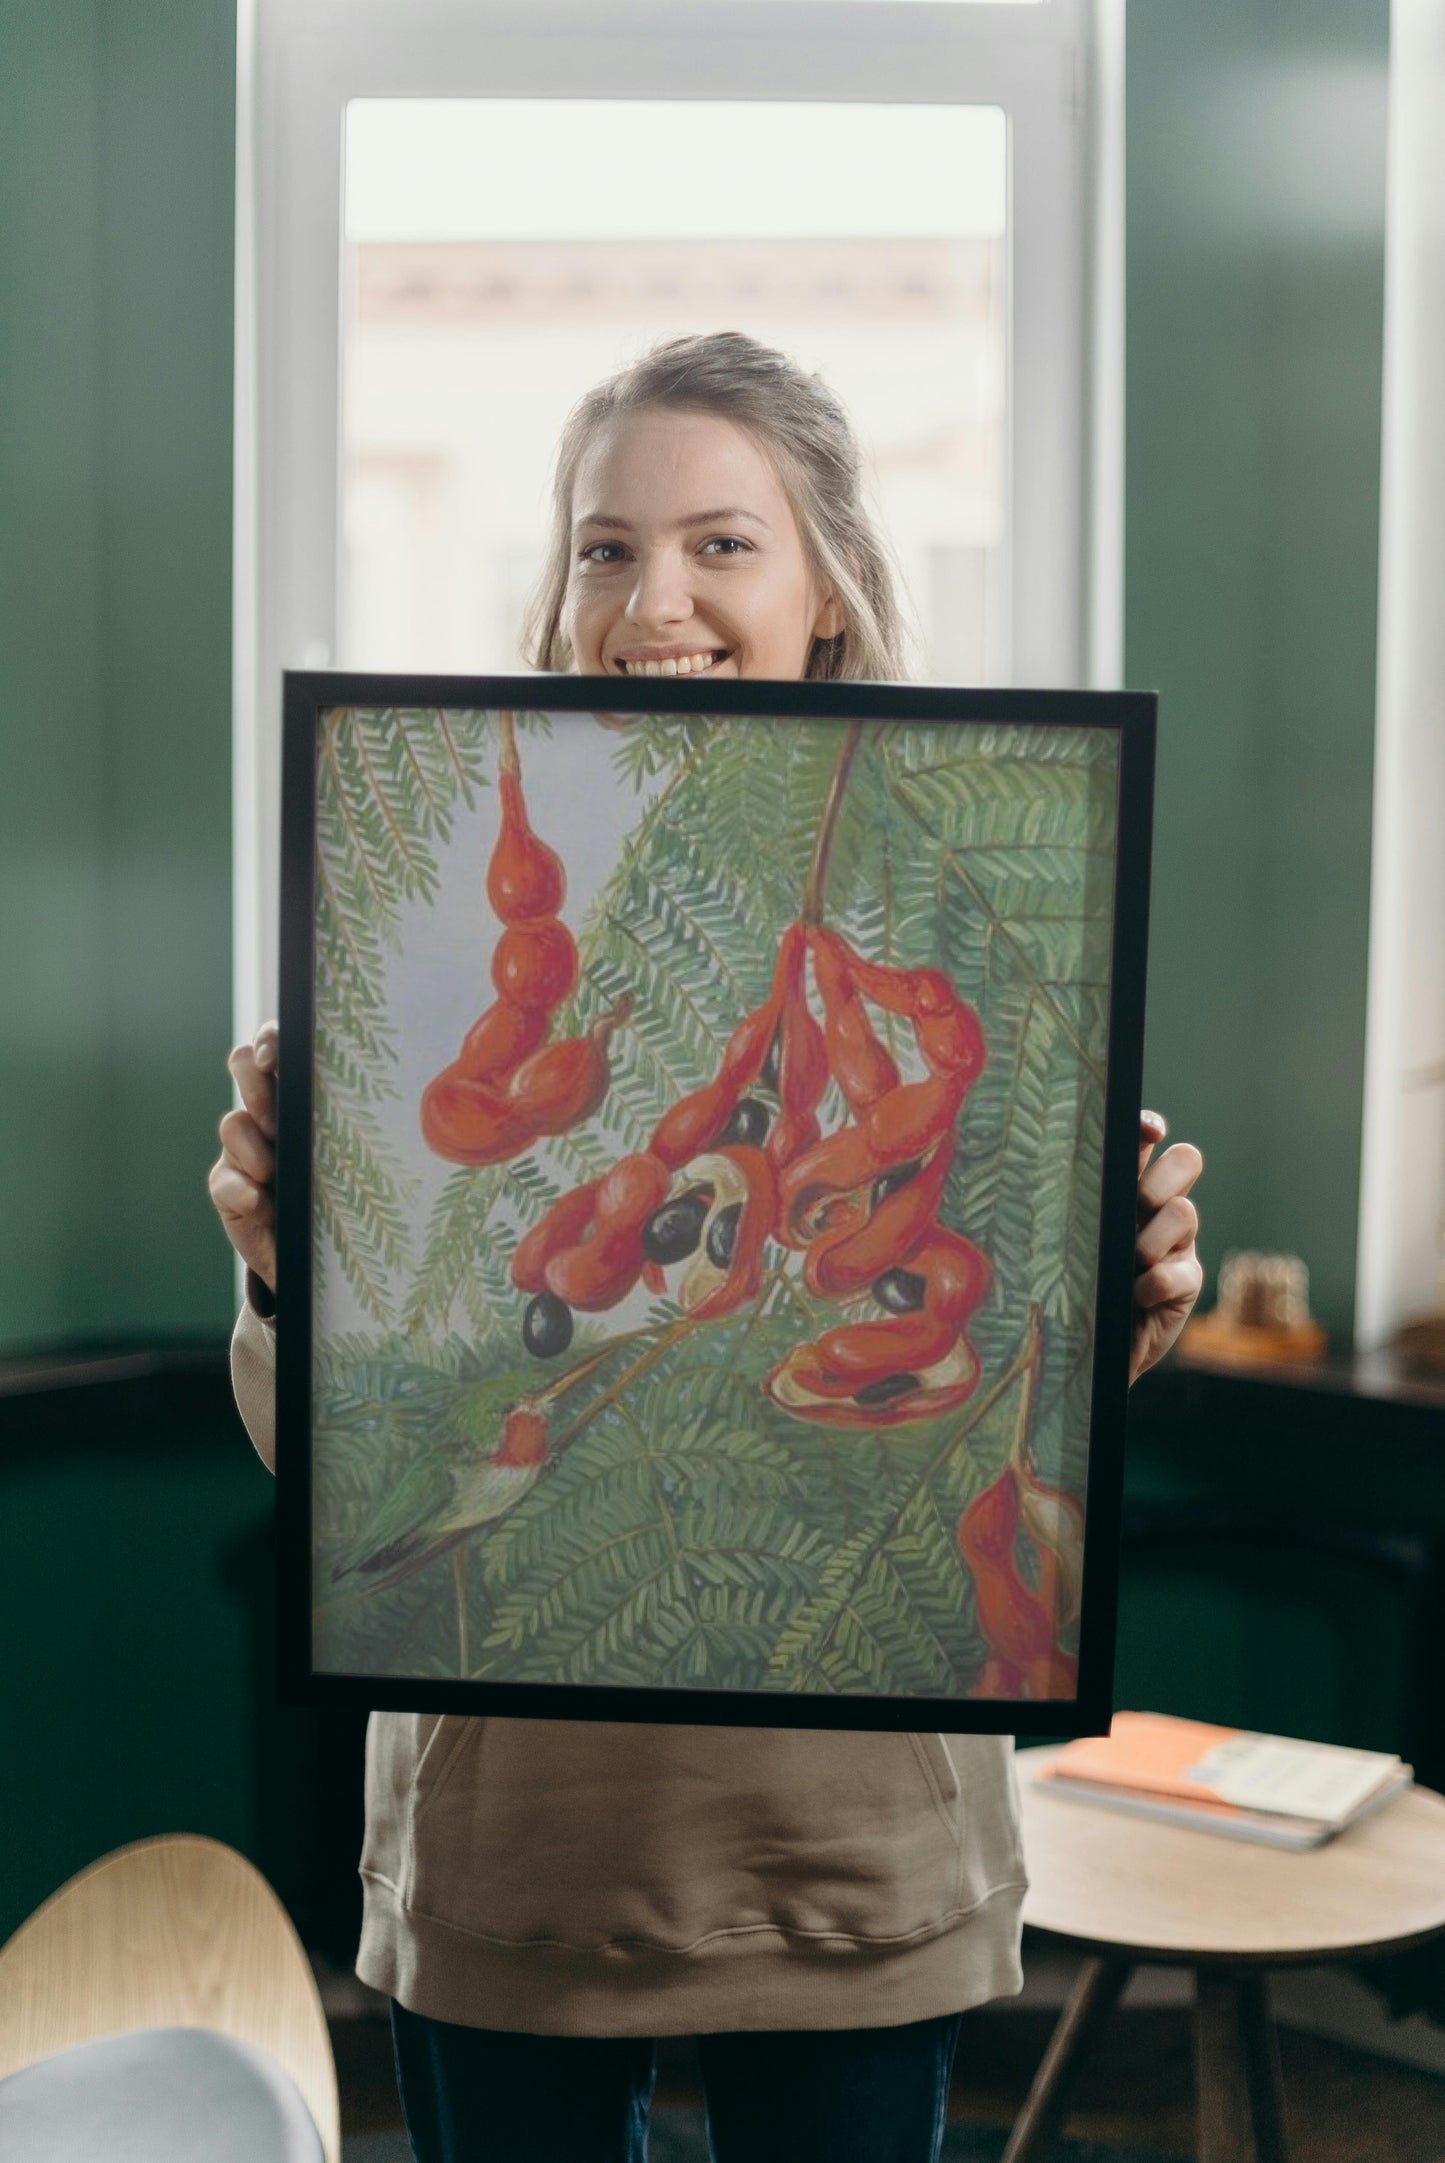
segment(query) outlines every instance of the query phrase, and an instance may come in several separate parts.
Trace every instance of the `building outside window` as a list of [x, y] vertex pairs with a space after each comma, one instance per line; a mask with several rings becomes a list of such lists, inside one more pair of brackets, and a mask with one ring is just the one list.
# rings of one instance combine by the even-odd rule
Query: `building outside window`
[[[579, 394], [659, 339], [739, 327], [821, 372], [844, 399], [867, 450], [870, 494], [894, 547], [919, 631], [919, 673], [945, 682], [995, 681], [1007, 666], [1008, 295], [1006, 124], [997, 108], [712, 105], [704, 113], [683, 104], [376, 101], [351, 107], [346, 132], [339, 658], [347, 667], [513, 669], [523, 604], [541, 567], [549, 468], [562, 420]], [[496, 181], [530, 157], [553, 179], [519, 206]], [[733, 177], [740, 163], [755, 176], [741, 203]], [[843, 170], [850, 183], [820, 190], [819, 176]], [[579, 217], [579, 195], [590, 175], [597, 197]]]

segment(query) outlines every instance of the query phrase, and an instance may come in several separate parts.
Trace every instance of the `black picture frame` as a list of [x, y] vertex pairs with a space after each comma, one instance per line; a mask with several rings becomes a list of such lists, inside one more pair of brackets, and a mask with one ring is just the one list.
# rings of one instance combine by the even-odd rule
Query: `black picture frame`
[[[1156, 716], [1155, 694], [840, 683], [353, 673], [287, 672], [284, 683], [278, 1157], [277, 1438], [278, 1684], [282, 1702], [433, 1712], [744, 1726], [1058, 1735], [1106, 1733], [1111, 1715], [1136, 1219]], [[314, 961], [317, 899], [317, 744], [322, 717], [338, 708], [458, 711], [517, 709], [782, 719], [1016, 726], [1117, 732], [1118, 750], [1104, 1122], [1077, 1692], [1073, 1699], [901, 1697], [378, 1676], [317, 1671], [312, 1655], [312, 1414]]]

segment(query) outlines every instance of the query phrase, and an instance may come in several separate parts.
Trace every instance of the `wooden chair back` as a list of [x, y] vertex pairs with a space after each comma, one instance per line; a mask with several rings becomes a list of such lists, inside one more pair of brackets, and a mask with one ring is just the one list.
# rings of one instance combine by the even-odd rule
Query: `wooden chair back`
[[101, 1858], [58, 1889], [0, 1949], [0, 2078], [73, 2045], [147, 2027], [195, 2027], [230, 2035], [270, 2055], [294, 2080], [315, 2121], [328, 2163], [340, 2163], [340, 2129], [336, 2073], [326, 2021], [308, 1961], [290, 1920], [265, 1878], [237, 1852], [209, 1838], [170, 1834], [140, 1842]]

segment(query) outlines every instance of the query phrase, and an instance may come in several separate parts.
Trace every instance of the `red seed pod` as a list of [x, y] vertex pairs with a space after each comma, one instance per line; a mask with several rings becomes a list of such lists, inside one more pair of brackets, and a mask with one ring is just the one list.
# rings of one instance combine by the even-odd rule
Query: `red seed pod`
[[495, 1001], [469, 1029], [453, 1067], [457, 1073], [474, 1080], [489, 1079], [500, 1089], [515, 1069], [545, 1042], [549, 1016], [544, 1009], [520, 1006], [504, 999]]
[[977, 1678], [966, 1694], [973, 1699], [990, 1698], [1017, 1699], [1025, 1694], [1027, 1672], [1024, 1668], [990, 1654], [986, 1658]]
[[617, 1303], [638, 1281], [643, 1268], [642, 1233], [647, 1220], [666, 1198], [670, 1182], [668, 1171], [655, 1157], [639, 1152], [620, 1159], [595, 1187], [589, 1224], [575, 1244], [553, 1253], [545, 1268], [546, 1288], [576, 1309], [601, 1312]]
[[491, 968], [493, 984], [504, 999], [524, 1008], [550, 1013], [573, 991], [578, 975], [577, 950], [570, 931], [556, 918], [542, 918], [535, 922], [512, 926], [503, 932], [494, 951]]
[[486, 890], [493, 912], [503, 923], [510, 924], [558, 915], [566, 894], [565, 868], [556, 853], [533, 832], [528, 821], [519, 774], [503, 766], [498, 781], [502, 817], [500, 830], [487, 871]]
[[890, 1310], [884, 1320], [856, 1320], [825, 1332], [815, 1341], [796, 1346], [766, 1380], [769, 1396], [793, 1416], [838, 1426], [883, 1428], [934, 1415], [966, 1401], [977, 1384], [981, 1364], [965, 1333], [967, 1321], [986, 1293], [992, 1270], [981, 1252], [961, 1236], [936, 1226], [915, 1253], [894, 1255], [889, 1272], [874, 1286], [874, 1301]]
[[714, 1139], [725, 1124], [741, 1092], [740, 1088], [716, 1079], [711, 1083], [685, 1096], [672, 1105], [655, 1128], [649, 1143], [649, 1150], [670, 1169], [676, 1169], [696, 1155]]
[[825, 1137], [788, 1165], [780, 1176], [780, 1208], [777, 1236], [790, 1247], [807, 1248], [822, 1233], [858, 1228], [869, 1219], [872, 1186], [892, 1159], [880, 1157], [864, 1127], [850, 1126]]
[[1055, 1618], [1050, 1606], [1022, 1581], [1015, 1558], [1015, 1545], [1021, 1520], [1016, 1472], [1011, 1465], [969, 1504], [958, 1520], [957, 1541], [960, 1553], [972, 1576], [980, 1627], [993, 1654], [1021, 1667], [1048, 1659], [1055, 1642]]
[[563, 1134], [598, 1109], [605, 1097], [610, 1079], [608, 1040], [631, 1012], [631, 998], [624, 998], [583, 1036], [551, 1044], [523, 1062], [511, 1078], [507, 1096], [524, 1111], [537, 1135]]
[[600, 1179], [585, 1183], [561, 1195], [518, 1244], [509, 1269], [514, 1286], [530, 1295], [548, 1290], [546, 1270], [553, 1257], [581, 1241], [593, 1219]]
[[949, 1354], [922, 1377], [899, 1371], [896, 1392], [862, 1397], [856, 1377], [840, 1378], [825, 1363], [818, 1345], [800, 1344], [768, 1376], [764, 1385], [773, 1402], [793, 1417], [836, 1428], [880, 1431], [938, 1415], [965, 1403], [977, 1386], [981, 1365], [968, 1339], [960, 1337]]
[[797, 927], [791, 927], [784, 937], [770, 998], [736, 1025], [727, 1041], [719, 1068], [711, 1083], [680, 1098], [659, 1121], [649, 1141], [649, 1151], [674, 1170], [717, 1141], [740, 1097], [764, 1066], [777, 1029], [786, 977], [787, 957], [795, 942]]
[[814, 1295], [835, 1299], [848, 1297], [866, 1289], [882, 1271], [908, 1259], [933, 1229], [953, 1153], [952, 1136], [944, 1136], [927, 1159], [877, 1201], [874, 1197], [879, 1181], [851, 1195], [841, 1195], [813, 1213], [819, 1228], [806, 1250], [805, 1281]]
[[920, 1155], [955, 1124], [966, 1090], [956, 1076], [931, 1076], [918, 1082], [904, 1083], [879, 1100], [865, 1116], [864, 1128], [881, 1164], [901, 1161]]
[[813, 954], [815, 977], [823, 1004], [829, 1065], [848, 1105], [855, 1115], [863, 1115], [880, 1097], [899, 1086], [900, 1076], [896, 1062], [874, 1032], [848, 967], [848, 950], [841, 938], [820, 929], [813, 934]]
[[912, 1026], [919, 1051], [934, 1074], [951, 1076], [965, 1092], [982, 1070], [986, 1060], [986, 1047], [976, 1011], [960, 996], [946, 975], [934, 968], [911, 971], [868, 963], [850, 952], [847, 968], [862, 993], [887, 1011], [907, 1018]]
[[816, 1142], [820, 1131], [817, 1113], [830, 1076], [824, 1034], [806, 1006], [807, 948], [804, 937], [795, 935], [786, 949], [780, 1021], [778, 1060], [780, 1115], [767, 1138], [767, 1154], [775, 1168], [787, 1165]]
[[486, 1084], [468, 1079], [451, 1066], [429, 1084], [422, 1094], [420, 1113], [421, 1132], [429, 1147], [449, 1162], [483, 1167], [505, 1161], [528, 1147], [536, 1131], [521, 1109], [510, 1104]]

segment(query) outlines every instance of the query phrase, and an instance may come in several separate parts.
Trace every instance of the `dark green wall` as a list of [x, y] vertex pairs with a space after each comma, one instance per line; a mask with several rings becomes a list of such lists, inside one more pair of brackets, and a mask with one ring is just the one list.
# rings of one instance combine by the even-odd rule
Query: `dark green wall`
[[0, 1767], [0, 1824], [14, 1829], [0, 1891], [0, 1943], [37, 1903], [78, 1869], [115, 1846], [164, 1831], [201, 1831], [258, 1854], [262, 1804], [257, 1788], [257, 1733], [275, 1691], [265, 1671], [272, 1485], [232, 1414], [199, 1410], [184, 1392], [64, 1392], [48, 1420], [26, 1399], [6, 1404], [5, 1507], [0, 1516], [0, 1611], [10, 1652], [3, 1687], [3, 1725], [15, 1741]]
[[0, 1350], [119, 1332], [164, 1333], [224, 1326], [232, 1278], [203, 1185], [227, 1088], [222, 1062], [229, 1041], [231, 384], [235, 14], [229, 0], [0, 0], [0, 602], [0, 1050], [4, 1071], [3, 1185], [7, 1233], [0, 1243]]
[[9, 1744], [0, 1757], [0, 1941], [69, 1876], [112, 1848], [157, 1834], [185, 1830], [225, 1840], [252, 1858], [279, 1891], [306, 1940], [344, 1961], [354, 1951], [359, 1910], [362, 1715], [279, 1708], [275, 1682], [273, 1480], [249, 1447], [220, 1357], [195, 1370], [0, 1399], [4, 1507], [0, 1511], [0, 1722]]
[[1131, 0], [1128, 17], [1126, 681], [1161, 690], [1161, 736], [1146, 1091], [1209, 1160], [1200, 1196], [1206, 1266], [1230, 1246], [1282, 1247], [1305, 1255], [1320, 1318], [1347, 1333], [1352, 1316], [1361, 1116], [1373, 734], [1381, 380], [1387, 0]]
[[1445, 1462], [1439, 1450], [1440, 1410], [1426, 1403], [1382, 1402], [1338, 1392], [1164, 1369], [1136, 1387], [1130, 1411], [1115, 1703], [1368, 1748], [1401, 1750], [1437, 1788], [1445, 1778], [1445, 1702], [1438, 1685], [1438, 1650], [1445, 1621]]
[[0, 1045], [8, 1116], [0, 1129], [0, 1170], [7, 1199], [7, 1235], [0, 1243], [0, 1329], [6, 1342], [55, 1331], [94, 1310], [101, 1283], [97, 1260], [107, 1153], [101, 1134], [107, 1069], [102, 940], [104, 820], [98, 653], [99, 520], [96, 485], [97, 353], [95, 39], [91, 8], [58, 2], [51, 8], [5, 6], [0, 47], [0, 291], [0, 716]]

